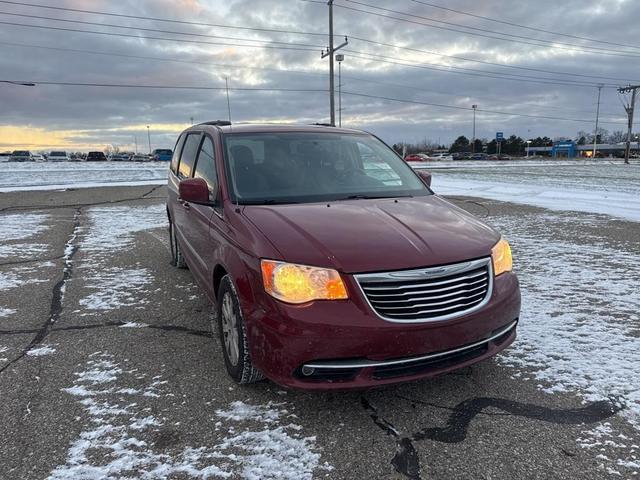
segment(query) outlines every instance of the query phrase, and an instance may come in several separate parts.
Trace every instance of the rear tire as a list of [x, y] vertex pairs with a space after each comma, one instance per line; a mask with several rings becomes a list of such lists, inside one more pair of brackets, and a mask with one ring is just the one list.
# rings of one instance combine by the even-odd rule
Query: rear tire
[[228, 274], [222, 278], [218, 293], [217, 312], [218, 331], [222, 348], [225, 365], [228, 373], [235, 382], [241, 384], [253, 383], [263, 379], [264, 375], [254, 367], [250, 357], [244, 321], [240, 307], [237, 292]]
[[171, 258], [172, 256], [171, 264], [176, 267], [182, 269], [188, 268], [185, 260], [182, 254], [175, 232], [175, 228], [172, 222], [169, 220], [169, 234], [170, 240]]

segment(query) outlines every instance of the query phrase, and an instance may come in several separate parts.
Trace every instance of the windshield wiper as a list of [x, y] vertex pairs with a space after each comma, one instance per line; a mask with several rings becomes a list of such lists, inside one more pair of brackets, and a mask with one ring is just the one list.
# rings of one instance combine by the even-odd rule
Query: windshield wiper
[[382, 196], [368, 195], [358, 194], [353, 194], [355, 195], [351, 195], [344, 197], [336, 199], [338, 200], [342, 200], [365, 199], [374, 199], [395, 198], [408, 198], [413, 196], [411, 195], [404, 195]]
[[296, 204], [300, 202], [294, 201], [282, 200], [266, 199], [264, 200], [247, 201], [239, 202], [243, 205], [271, 205], [292, 204]]

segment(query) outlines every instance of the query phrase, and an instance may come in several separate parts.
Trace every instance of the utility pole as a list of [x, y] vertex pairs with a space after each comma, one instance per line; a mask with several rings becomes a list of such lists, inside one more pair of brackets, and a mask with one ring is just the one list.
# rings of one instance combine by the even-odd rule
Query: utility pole
[[326, 51], [321, 52], [321, 58], [329, 57], [329, 77], [330, 75], [329, 83], [330, 105], [330, 124], [335, 127], [335, 89], [334, 66], [334, 53], [348, 44], [348, 40], [345, 36], [345, 41], [340, 45], [334, 48], [333, 31], [333, 6], [334, 0], [328, 0], [329, 12], [329, 46]]
[[339, 127], [342, 127], [342, 91], [341, 68], [341, 64], [344, 59], [344, 54], [336, 54], [336, 61], [338, 61], [338, 89], [339, 93], [338, 97], [338, 111], [339, 119], [338, 123]]
[[151, 154], [151, 148], [150, 131], [150, 127], [151, 126], [147, 125], [148, 139], [149, 150], [149, 154]]
[[628, 130], [625, 153], [625, 164], [630, 164], [629, 160], [631, 144], [632, 129], [635, 104], [637, 90], [640, 89], [640, 85], [628, 85], [630, 86], [618, 88], [618, 93], [625, 93], [632, 92], [631, 102], [625, 107], [628, 117]]
[[475, 103], [473, 106], [472, 104], [473, 114], [473, 126], [472, 145], [472, 153], [475, 153], [475, 147], [476, 127], [476, 112], [477, 106]]
[[598, 87], [597, 108], [595, 125], [594, 138], [593, 150], [592, 157], [594, 159], [596, 158], [597, 144], [598, 131], [599, 115], [601, 92], [604, 85], [599, 83]]
[[137, 137], [138, 136], [134, 135], [135, 149], [135, 153], [137, 154], [138, 152]]

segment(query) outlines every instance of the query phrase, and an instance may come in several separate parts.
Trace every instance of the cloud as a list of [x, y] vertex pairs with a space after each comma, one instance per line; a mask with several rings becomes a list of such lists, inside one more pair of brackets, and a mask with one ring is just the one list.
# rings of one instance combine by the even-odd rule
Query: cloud
[[[393, 20], [336, 6], [335, 33], [350, 37], [343, 64], [343, 125], [371, 130], [390, 143], [428, 138], [447, 143], [460, 134], [472, 135], [472, 112], [351, 95], [347, 92], [465, 108], [478, 103], [477, 136], [492, 138], [497, 130], [527, 137], [573, 135], [579, 130], [592, 130], [595, 113], [596, 88], [536, 83], [563, 80], [624, 84], [636, 78], [634, 57], [576, 52], [566, 43], [640, 54], [640, 49], [612, 44], [634, 44], [627, 33], [637, 31], [640, 3], [615, 0], [581, 0], [522, 2], [456, 0], [440, 4], [452, 9], [581, 37], [594, 37], [610, 43], [593, 42], [500, 24], [411, 1], [360, 0], [365, 3], [414, 15], [403, 18], [468, 32], [462, 33]], [[0, 11], [98, 23], [92, 25], [1, 15], [0, 21], [132, 35], [136, 38], [4, 25], [0, 32], [0, 79], [159, 85], [223, 86], [227, 76], [232, 87], [328, 89], [328, 68], [319, 51], [327, 44], [326, 36], [244, 30], [4, 5]], [[28, 87], [0, 84], [0, 104], [3, 110], [0, 131], [0, 147], [89, 149], [115, 143], [130, 149], [136, 136], [140, 144], [146, 144], [146, 124], [151, 126], [153, 147], [172, 147], [178, 132], [189, 123], [227, 117], [226, 93], [219, 91], [138, 89], [41, 85]], [[178, 1], [105, 1], [64, 0], [51, 5], [155, 18], [271, 29], [324, 33], [327, 29], [327, 5], [292, 0]], [[329, 119], [328, 96], [325, 92], [230, 92], [233, 121], [325, 122]], [[603, 126], [612, 130], [624, 128], [624, 114], [614, 89], [604, 89], [602, 98]], [[522, 70], [423, 53], [415, 49], [529, 69]], [[556, 41], [555, 48], [517, 43], [528, 40], [502, 34]], [[336, 0], [337, 5], [399, 16], [343, 0]], [[238, 45], [256, 44], [255, 40], [277, 42], [270, 46], [287, 48], [252, 48]], [[467, 28], [429, 22], [419, 16], [460, 24]], [[223, 45], [169, 41], [158, 38], [227, 43]], [[413, 48], [408, 50], [376, 45], [361, 39]], [[425, 63], [424, 68], [387, 63]], [[539, 70], [566, 72], [570, 75], [553, 75]], [[496, 40], [491, 35], [518, 41]], [[373, 54], [387, 57], [363, 59]], [[140, 28], [165, 31], [151, 33]], [[583, 75], [607, 77], [600, 80]]]

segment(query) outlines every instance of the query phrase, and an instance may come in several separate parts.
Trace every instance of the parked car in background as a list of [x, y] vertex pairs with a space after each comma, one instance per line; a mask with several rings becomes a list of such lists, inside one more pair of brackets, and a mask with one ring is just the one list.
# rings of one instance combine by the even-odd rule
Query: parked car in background
[[226, 371], [237, 383], [250, 383], [266, 376], [280, 385], [311, 390], [364, 388], [417, 380], [471, 365], [498, 353], [514, 340], [520, 311], [520, 289], [512, 267], [510, 245], [494, 229], [433, 193], [428, 172], [411, 168], [391, 148], [367, 132], [319, 126], [230, 125], [226, 121], [192, 126], [179, 136], [170, 166], [167, 207], [172, 264], [190, 268], [194, 278], [217, 308], [216, 322]]
[[425, 158], [422, 156], [418, 154], [409, 154], [404, 157], [404, 160], [407, 162], [421, 162], [425, 161]]
[[438, 153], [436, 154], [431, 155], [431, 159], [436, 160], [453, 160], [453, 156], [447, 153]]
[[501, 160], [512, 160], [512, 157], [508, 155], [500, 154], [499, 156], [498, 154], [498, 159]]
[[109, 161], [129, 161], [130, 157], [130, 155], [129, 154], [121, 153], [114, 153], [116, 154], [111, 154], [108, 158]]
[[470, 159], [473, 160], [486, 160], [487, 158], [487, 154], [483, 153], [473, 153], [475, 154], [471, 154]]
[[151, 158], [148, 154], [136, 153], [130, 159], [130, 161], [137, 162], [147, 162], [151, 160]]
[[12, 152], [0, 152], [0, 162], [5, 162], [10, 160], [12, 154], [10, 153]]
[[40, 162], [44, 162], [46, 161], [45, 157], [41, 154], [37, 153], [33, 153], [32, 156], [33, 161]]
[[69, 161], [70, 160], [68, 155], [66, 151], [51, 151], [48, 157], [48, 161], [53, 162]]
[[93, 151], [88, 153], [86, 157], [86, 161], [107, 161], [107, 159], [104, 153], [99, 151]]
[[169, 149], [155, 149], [151, 154], [151, 159], [154, 161], [171, 161], [173, 153], [173, 151]]
[[34, 161], [33, 156], [30, 151], [23, 151], [17, 150], [12, 152], [12, 154], [10, 158], [10, 161], [15, 162], [19, 162]]

